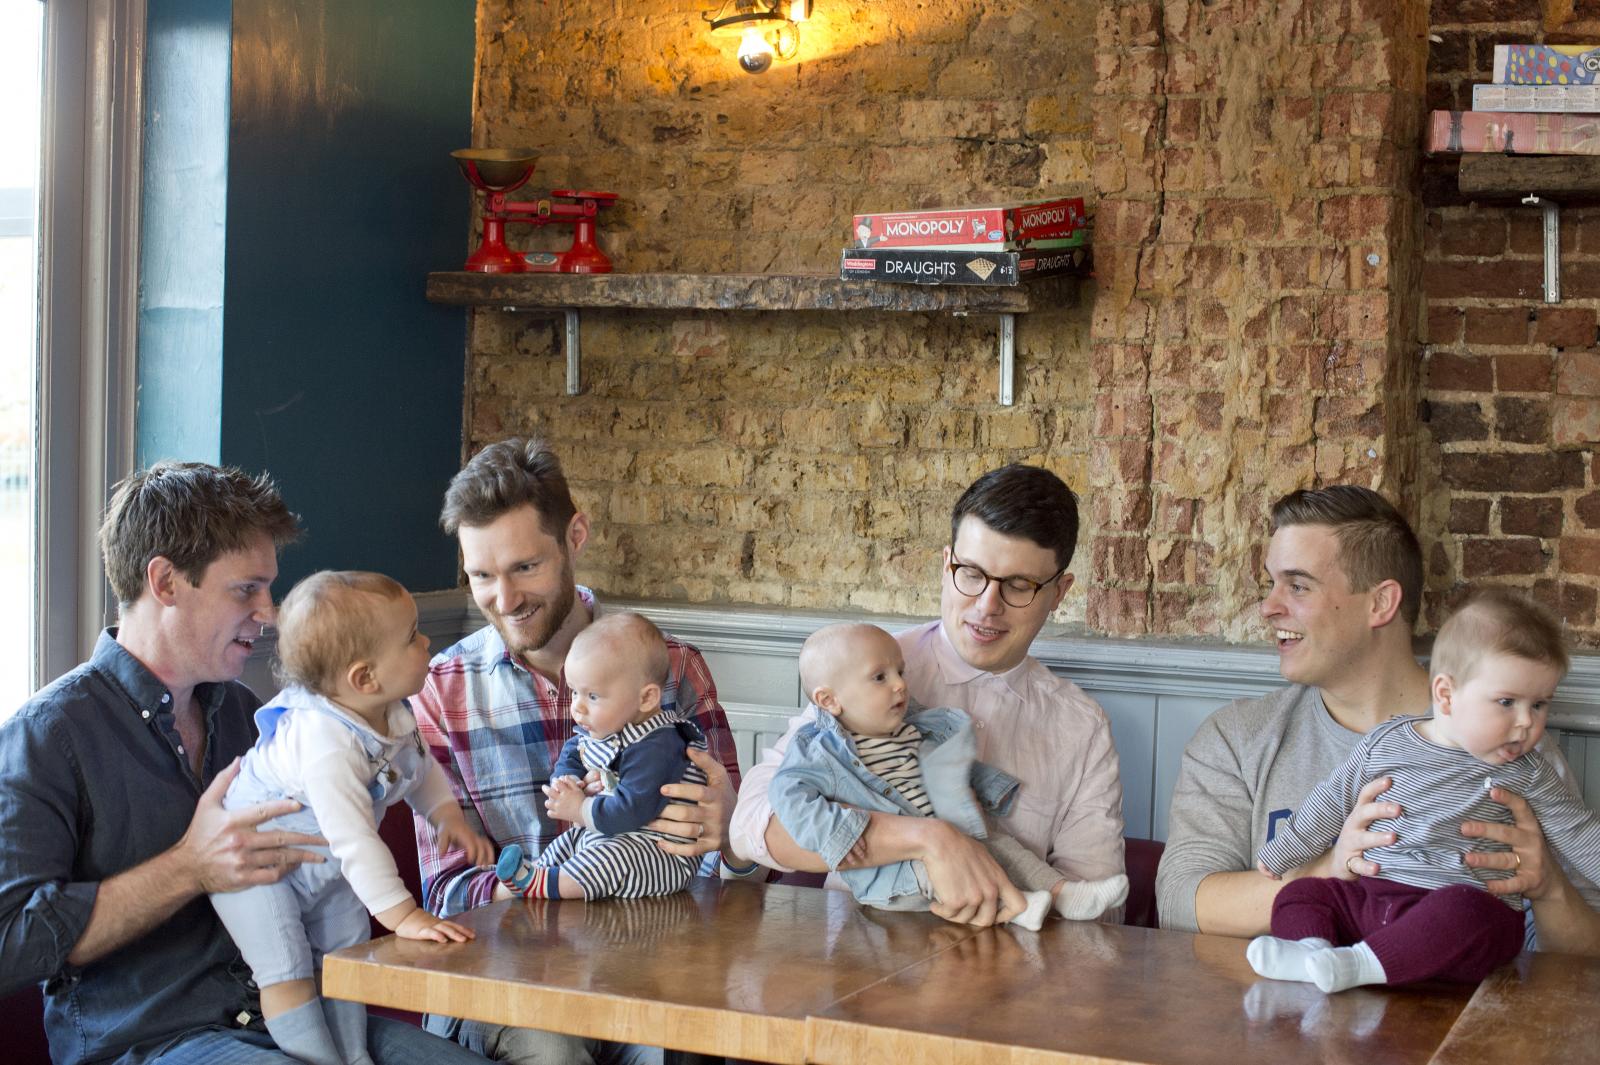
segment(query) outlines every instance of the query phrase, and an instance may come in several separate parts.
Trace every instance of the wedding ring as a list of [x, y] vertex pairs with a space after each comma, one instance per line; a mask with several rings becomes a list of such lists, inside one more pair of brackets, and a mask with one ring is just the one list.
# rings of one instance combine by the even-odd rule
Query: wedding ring
[[1347, 857], [1346, 866], [1346, 871], [1358, 876], [1362, 875], [1351, 867], [1350, 863], [1360, 856], [1354, 854]]
[[1513, 855], [1515, 863], [1513, 867], [1513, 871], [1519, 871], [1522, 864], [1522, 860], [1520, 856], [1517, 852], [1513, 851]]

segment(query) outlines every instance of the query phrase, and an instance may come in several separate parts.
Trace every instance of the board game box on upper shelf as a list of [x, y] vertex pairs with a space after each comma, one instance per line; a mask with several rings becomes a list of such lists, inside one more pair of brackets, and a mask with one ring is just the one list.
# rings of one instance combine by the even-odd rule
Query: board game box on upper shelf
[[1056, 247], [1074, 247], [1086, 244], [1087, 234], [1083, 199], [1074, 197], [1035, 203], [1017, 203], [946, 209], [931, 209], [854, 215], [853, 224], [854, 243], [858, 248], [990, 245], [1014, 250], [1044, 241], [1062, 241]]
[[1600, 115], [1550, 113], [1462, 111], [1433, 111], [1431, 116], [1424, 147], [1427, 152], [1445, 152], [1577, 155], [1600, 155]]

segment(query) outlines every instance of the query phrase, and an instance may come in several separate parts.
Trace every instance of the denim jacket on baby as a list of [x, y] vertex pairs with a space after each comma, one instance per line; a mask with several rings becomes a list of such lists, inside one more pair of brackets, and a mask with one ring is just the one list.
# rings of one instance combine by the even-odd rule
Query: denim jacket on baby
[[[865, 768], [852, 741], [834, 717], [818, 707], [815, 722], [801, 727], [792, 740], [768, 791], [773, 812], [797, 844], [817, 854], [837, 872], [858, 900], [872, 905], [921, 891], [910, 861], [871, 868], [837, 870], [868, 825], [870, 811], [921, 817], [921, 813], [889, 783]], [[1001, 817], [1010, 811], [1020, 783], [1006, 773], [976, 761], [976, 740], [969, 716], [961, 709], [942, 707], [913, 712], [907, 719], [924, 737], [919, 752], [924, 787], [938, 816], [976, 838], [986, 838], [983, 809]]]

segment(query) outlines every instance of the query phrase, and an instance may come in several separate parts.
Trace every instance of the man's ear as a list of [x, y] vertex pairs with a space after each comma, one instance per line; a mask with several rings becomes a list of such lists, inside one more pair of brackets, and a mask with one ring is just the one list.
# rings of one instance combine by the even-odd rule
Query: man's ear
[[1054, 590], [1050, 593], [1049, 606], [1046, 614], [1052, 614], [1059, 607], [1065, 596], [1072, 586], [1074, 581], [1074, 576], [1070, 573], [1063, 573], [1054, 583]]
[[1451, 712], [1451, 701], [1453, 694], [1453, 679], [1449, 676], [1440, 672], [1433, 677], [1430, 685], [1432, 702], [1435, 709], [1441, 716], [1449, 716]]
[[569, 522], [565, 535], [565, 545], [569, 558], [576, 558], [582, 551], [590, 536], [590, 528], [587, 516], [583, 511], [577, 511]]
[[1399, 614], [1403, 598], [1403, 592], [1399, 582], [1393, 579], [1382, 580], [1370, 590], [1370, 624], [1372, 628], [1380, 628], [1395, 620]]
[[153, 595], [158, 602], [165, 606], [173, 606], [175, 601], [177, 582], [185, 579], [169, 558], [158, 555], [151, 558], [147, 564], [145, 573], [146, 587]]

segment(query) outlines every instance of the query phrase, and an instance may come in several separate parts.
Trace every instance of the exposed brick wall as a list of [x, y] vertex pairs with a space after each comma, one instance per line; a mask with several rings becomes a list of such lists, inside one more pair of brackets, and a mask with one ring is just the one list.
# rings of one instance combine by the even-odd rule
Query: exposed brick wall
[[[1578, 207], [1561, 212], [1561, 303], [1544, 304], [1542, 214], [1537, 208], [1466, 202], [1456, 190], [1456, 160], [1439, 157], [1425, 163], [1426, 231], [1424, 285], [1427, 300], [1423, 467], [1425, 540], [1429, 548], [1429, 623], [1434, 624], [1471, 584], [1500, 583], [1528, 589], [1560, 612], [1580, 644], [1600, 646], [1596, 610], [1600, 584], [1600, 481], [1595, 466], [1600, 430], [1600, 352], [1596, 352], [1600, 285], [1600, 211]], [[1494, 44], [1569, 39], [1545, 30], [1538, 0], [1467, 5], [1434, 4], [1428, 91], [1430, 107], [1471, 109], [1471, 84], [1490, 80]]]
[[[1016, 405], [998, 406], [997, 319], [873, 313], [583, 313], [583, 396], [564, 397], [557, 332], [548, 320], [479, 312], [470, 336], [469, 447], [513, 431], [539, 430], [552, 440], [600, 534], [579, 575], [616, 594], [926, 615], [937, 608], [937, 555], [956, 493], [985, 469], [1014, 459], [1047, 464], [1080, 489], [1087, 483], [1092, 403], [1088, 355], [1089, 284], [1079, 307], [1018, 317]], [[836, 272], [852, 212], [1057, 194], [1090, 195], [1093, 2], [909, 0], [821, 4], [803, 31], [803, 58], [754, 77], [738, 71], [732, 49], [707, 36], [694, 3], [631, 5], [585, 0], [557, 5], [485, 0], [480, 4], [476, 142], [537, 145], [541, 155], [533, 187], [609, 187], [623, 196], [602, 227], [606, 248], [628, 272]], [[1085, 596], [1074, 590], [1060, 617], [1082, 619]], [[560, 248], [565, 238], [551, 231], [527, 239], [527, 246]], [[1084, 545], [1073, 568], [1083, 581], [1091, 555]]]
[[[1426, 62], [1423, 8], [1387, 2], [1089, 2], [914, 0], [819, 4], [799, 61], [752, 79], [697, 26], [692, 5], [534, 4], [481, 0], [476, 142], [537, 145], [542, 153], [534, 187], [614, 187], [625, 197], [604, 226], [608, 248], [628, 271], [832, 271], [853, 210], [1068, 193], [1096, 202], [1098, 283], [1085, 286], [1081, 307], [1019, 318], [1017, 406], [997, 407], [993, 319], [851, 313], [584, 313], [584, 396], [563, 397], [556, 330], [545, 320], [481, 311], [470, 330], [468, 448], [512, 431], [543, 431], [563, 451], [578, 496], [601, 532], [581, 574], [603, 590], [633, 595], [927, 615], [937, 605], [934, 560], [954, 494], [981, 470], [1016, 459], [1058, 469], [1087, 499], [1074, 590], [1060, 616], [1102, 632], [1251, 637], [1266, 502], [1291, 487], [1349, 479], [1381, 487], [1416, 506], [1419, 306], [1416, 141]], [[553, 232], [528, 245], [559, 247]]]
[[1417, 215], [1413, 187], [1421, 97], [1424, 22], [1418, 5], [1265, 3], [1207, 4], [1145, 2], [1101, 4], [1097, 36], [1096, 169], [1100, 295], [1092, 326], [1096, 408], [1093, 482], [1095, 563], [1088, 622], [1105, 632], [1252, 636], [1265, 509], [1279, 493], [1315, 483], [1362, 482], [1405, 499], [1415, 481]]

